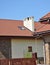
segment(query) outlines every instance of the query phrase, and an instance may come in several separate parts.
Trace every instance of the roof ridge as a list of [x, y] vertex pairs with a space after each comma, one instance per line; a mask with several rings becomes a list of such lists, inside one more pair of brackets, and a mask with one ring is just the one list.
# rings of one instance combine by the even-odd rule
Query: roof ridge
[[40, 19], [42, 19], [50, 17], [49, 15], [50, 13], [49, 11], [48, 13], [41, 17]]
[[47, 24], [44, 24], [36, 28], [38, 30], [46, 25]]
[[23, 20], [19, 20], [7, 19], [0, 19], [1, 20], [13, 21], [21, 21]]

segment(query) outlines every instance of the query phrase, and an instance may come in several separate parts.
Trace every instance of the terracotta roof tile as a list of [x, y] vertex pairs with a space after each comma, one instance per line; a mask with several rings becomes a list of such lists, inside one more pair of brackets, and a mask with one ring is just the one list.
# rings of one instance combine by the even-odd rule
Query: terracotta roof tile
[[[36, 32], [39, 32], [46, 31], [50, 30], [50, 20], [49, 22], [44, 20], [45, 19], [50, 18], [50, 12], [48, 13], [39, 19], [44, 21], [43, 22], [43, 23], [40, 22], [36, 23], [37, 28], [36, 26], [37, 29]], [[46, 24], [45, 25], [45, 23], [46, 23]]]
[[0, 36], [32, 36], [32, 32], [26, 28], [25, 30], [21, 30], [19, 27], [19, 26], [23, 27], [23, 21], [21, 20], [4, 20], [0, 19]]
[[46, 18], [50, 18], [50, 12], [48, 13], [41, 18], [42, 19]]
[[50, 30], [50, 24], [45, 24], [38, 22], [37, 21], [35, 25], [36, 27], [36, 32], [41, 32]]
[[[8, 20], [0, 19], [0, 36], [33, 36], [33, 34], [34, 32], [32, 32], [28, 29], [24, 27], [23, 22], [22, 20]], [[34, 24], [36, 31], [35, 32], [39, 32], [46, 31], [50, 30], [50, 24], [44, 24], [39, 22], [35, 22]], [[23, 27], [23, 29], [20, 28]]]

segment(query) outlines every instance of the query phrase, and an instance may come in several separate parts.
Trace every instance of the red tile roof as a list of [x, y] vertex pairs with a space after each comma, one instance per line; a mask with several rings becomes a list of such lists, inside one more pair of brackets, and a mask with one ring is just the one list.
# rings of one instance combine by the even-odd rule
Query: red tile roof
[[[23, 22], [22, 20], [10, 20], [0, 19], [0, 36], [33, 36], [33, 34], [34, 32], [33, 32], [28, 29], [24, 27]], [[50, 30], [50, 24], [46, 24], [39, 22], [35, 22], [34, 24], [35, 32], [40, 32], [46, 31]], [[50, 17], [50, 13], [48, 13], [48, 14], [43, 17], [43, 18]]]
[[41, 18], [42, 19], [46, 18], [50, 18], [50, 12], [48, 13]]
[[20, 26], [23, 27], [25, 27], [23, 25], [23, 21], [19, 20], [4, 20], [0, 19], [0, 36], [32, 36], [32, 32], [26, 28], [24, 29], [26, 30], [22, 30], [21, 31]]
[[50, 30], [50, 24], [45, 24], [38, 22], [35, 23], [36, 31], [37, 32], [41, 32]]
[[[33, 32], [32, 32], [26, 28], [24, 27], [23, 22], [22, 20], [4, 20], [0, 19], [0, 36], [33, 36]], [[36, 31], [34, 32], [40, 32], [50, 30], [50, 24], [43, 24], [39, 22], [35, 22], [35, 27]], [[25, 28], [22, 30], [19, 28], [21, 27]]]

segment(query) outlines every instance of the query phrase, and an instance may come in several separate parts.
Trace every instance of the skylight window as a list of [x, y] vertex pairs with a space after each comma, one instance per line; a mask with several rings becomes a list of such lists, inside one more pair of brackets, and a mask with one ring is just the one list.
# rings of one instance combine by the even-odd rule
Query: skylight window
[[19, 29], [21, 30], [25, 30], [26, 28], [22, 26], [18, 26]]

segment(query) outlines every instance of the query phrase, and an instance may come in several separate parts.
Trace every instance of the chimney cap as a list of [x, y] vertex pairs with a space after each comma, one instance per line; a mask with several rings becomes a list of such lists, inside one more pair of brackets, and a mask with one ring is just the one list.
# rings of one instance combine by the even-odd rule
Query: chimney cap
[[32, 17], [28, 17], [24, 19], [24, 21], [29, 20], [34, 18], [34, 16], [30, 16]]

